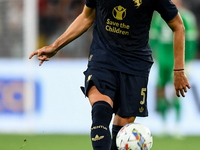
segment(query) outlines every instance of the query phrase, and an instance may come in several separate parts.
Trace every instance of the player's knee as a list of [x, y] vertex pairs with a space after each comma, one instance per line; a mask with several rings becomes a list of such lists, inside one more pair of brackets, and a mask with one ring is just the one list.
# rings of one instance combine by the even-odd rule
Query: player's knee
[[89, 91], [88, 93], [88, 97], [91, 105], [92, 107], [97, 101], [98, 103], [99, 99], [108, 103], [108, 105], [109, 103], [112, 108], [113, 106], [113, 102], [109, 96], [101, 94], [95, 86], [92, 86]]

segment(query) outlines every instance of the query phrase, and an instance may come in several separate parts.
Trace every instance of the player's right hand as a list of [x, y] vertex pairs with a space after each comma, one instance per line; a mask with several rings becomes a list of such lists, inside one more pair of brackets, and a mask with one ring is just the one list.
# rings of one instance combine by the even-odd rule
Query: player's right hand
[[56, 51], [52, 46], [47, 46], [43, 47], [31, 53], [31, 55], [29, 57], [30, 60], [34, 55], [37, 55], [38, 59], [39, 60], [40, 60], [39, 66], [41, 66], [42, 65], [44, 61], [49, 61], [51, 57], [52, 57], [57, 53], [57, 49]]

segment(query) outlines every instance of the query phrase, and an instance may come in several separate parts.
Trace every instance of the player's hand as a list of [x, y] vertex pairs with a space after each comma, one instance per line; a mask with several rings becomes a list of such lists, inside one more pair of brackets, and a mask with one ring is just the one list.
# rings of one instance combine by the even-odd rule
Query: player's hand
[[41, 66], [42, 65], [44, 61], [49, 61], [50, 58], [54, 56], [57, 52], [52, 46], [46, 46], [42, 48], [37, 50], [32, 53], [31, 54], [29, 57], [30, 60], [34, 55], [37, 55], [38, 59], [39, 60], [40, 60], [39, 66]]
[[180, 93], [184, 98], [185, 96], [186, 91], [187, 93], [187, 88], [190, 89], [191, 87], [185, 74], [184, 75], [184, 71], [174, 71], [174, 84], [176, 92], [176, 94], [179, 98], [180, 97]]

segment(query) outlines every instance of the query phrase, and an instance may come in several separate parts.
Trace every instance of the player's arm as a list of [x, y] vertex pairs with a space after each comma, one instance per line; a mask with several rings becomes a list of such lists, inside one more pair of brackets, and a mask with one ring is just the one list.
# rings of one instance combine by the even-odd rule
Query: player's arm
[[[174, 70], [177, 70], [184, 69], [185, 55], [185, 28], [181, 17], [179, 13], [178, 13], [176, 17], [167, 23], [172, 30], [174, 37], [173, 35], [174, 49]], [[185, 75], [184, 70], [180, 70], [182, 71], [174, 71], [174, 84], [177, 96], [180, 97], [180, 93], [184, 98], [185, 96], [185, 94], [183, 93], [187, 92], [187, 88], [186, 87], [190, 88], [190, 86], [187, 78]]]
[[58, 51], [69, 43], [74, 40], [81, 35], [91, 27], [94, 22], [95, 18], [95, 8], [90, 8], [86, 6], [84, 6], [83, 12], [76, 18], [68, 28], [53, 44], [49, 46], [46, 46], [33, 52], [29, 57], [30, 60], [34, 55], [37, 55], [40, 61], [39, 65], [43, 65], [41, 64], [45, 61], [48, 61], [49, 59], [50, 58], [55, 55]]
[[81, 35], [90, 28], [93, 23], [95, 19], [95, 10], [94, 8], [90, 8], [86, 6], [85, 6], [82, 13], [76, 18], [64, 33], [64, 34], [59, 37], [52, 45], [56, 50], [60, 50], [61, 48], [65, 46], [72, 41]]

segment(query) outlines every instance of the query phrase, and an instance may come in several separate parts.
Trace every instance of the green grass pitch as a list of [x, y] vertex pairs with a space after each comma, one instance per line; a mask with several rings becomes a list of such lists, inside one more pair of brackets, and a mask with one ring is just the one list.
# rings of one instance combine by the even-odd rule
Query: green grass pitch
[[[89, 135], [18, 135], [4, 134], [0, 134], [0, 150], [92, 150], [92, 148]], [[155, 136], [153, 138], [153, 146], [151, 150], [199, 150], [200, 148], [200, 136], [195, 136], [185, 137], [182, 139], [176, 139], [172, 137], [168, 137], [162, 138]]]

